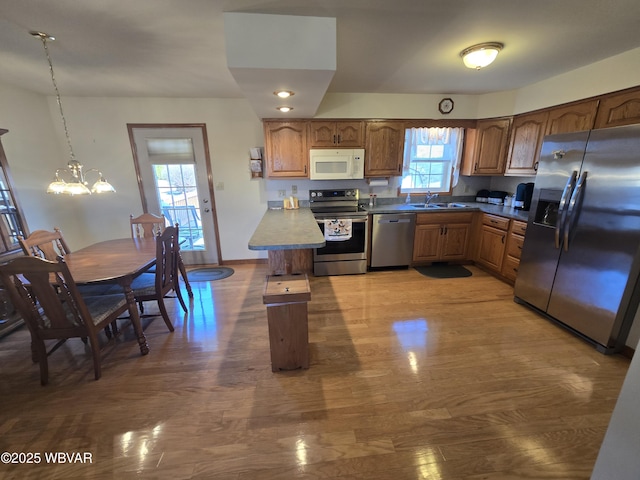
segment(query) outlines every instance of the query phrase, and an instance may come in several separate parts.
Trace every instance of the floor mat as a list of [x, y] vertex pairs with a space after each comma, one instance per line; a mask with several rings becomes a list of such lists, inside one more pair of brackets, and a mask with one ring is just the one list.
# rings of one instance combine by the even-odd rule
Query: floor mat
[[208, 268], [199, 268], [187, 271], [187, 275], [190, 282], [206, 281], [210, 281], [222, 279], [231, 276], [234, 272], [233, 268], [225, 267], [212, 267]]
[[434, 264], [429, 266], [414, 267], [418, 272], [425, 276], [432, 278], [460, 278], [472, 276], [472, 272], [463, 266], [459, 265]]

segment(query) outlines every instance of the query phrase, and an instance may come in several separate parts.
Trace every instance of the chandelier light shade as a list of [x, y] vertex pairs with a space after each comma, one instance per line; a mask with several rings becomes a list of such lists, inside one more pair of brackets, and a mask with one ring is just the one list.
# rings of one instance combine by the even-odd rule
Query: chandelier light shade
[[[46, 41], [52, 41], [56, 38], [43, 32], [31, 31], [31, 35], [41, 40], [49, 66], [50, 73], [62, 122], [69, 151], [70, 159], [66, 168], [56, 169], [54, 181], [50, 183], [47, 189], [47, 193], [57, 194], [78, 195], [88, 195], [92, 193], [96, 193], [115, 192], [115, 188], [110, 184], [106, 180], [100, 171], [96, 169], [91, 169], [84, 173], [82, 164], [75, 159], [66, 120], [63, 109], [60, 94], [57, 86], [53, 66]], [[88, 182], [85, 178], [85, 175], [92, 172], [97, 173], [98, 180], [93, 185], [91, 189], [88, 188]], [[68, 177], [66, 181], [61, 175], [65, 173]]]
[[503, 43], [493, 42], [488, 42], [469, 47], [463, 50], [460, 54], [466, 67], [477, 70], [486, 67], [494, 61], [498, 54], [504, 47]]

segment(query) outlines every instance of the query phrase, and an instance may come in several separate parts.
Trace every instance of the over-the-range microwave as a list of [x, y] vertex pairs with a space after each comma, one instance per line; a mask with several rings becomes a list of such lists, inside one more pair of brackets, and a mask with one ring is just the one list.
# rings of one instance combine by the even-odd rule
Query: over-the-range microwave
[[317, 180], [364, 179], [364, 158], [365, 153], [364, 149], [310, 149], [310, 180]]

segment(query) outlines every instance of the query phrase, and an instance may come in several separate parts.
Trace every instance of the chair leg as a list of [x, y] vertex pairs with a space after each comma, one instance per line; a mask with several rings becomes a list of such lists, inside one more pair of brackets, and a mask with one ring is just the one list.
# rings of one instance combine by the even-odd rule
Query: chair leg
[[38, 359], [40, 370], [40, 375], [41, 385], [44, 386], [48, 384], [48, 358], [47, 354], [46, 347], [43, 340], [38, 339], [32, 342], [32, 353], [36, 355]]
[[163, 300], [164, 299], [160, 298], [158, 300], [158, 305], [161, 312], [161, 314], [169, 330], [169, 331], [173, 332], [174, 331], [174, 327], [170, 319]]
[[174, 280], [173, 284], [173, 288], [184, 312], [187, 314], [188, 310], [184, 301], [181, 291], [178, 278], [176, 277]]
[[94, 364], [95, 380], [100, 379], [101, 375], [101, 367], [100, 348], [96, 334], [93, 332], [89, 334], [89, 340], [92, 352], [93, 360]]
[[[179, 254], [178, 257], [178, 266], [179, 270], [184, 282], [188, 293], [188, 297], [193, 298], [193, 294], [191, 286], [188, 279], [186, 269], [183, 262], [182, 258]], [[181, 304], [182, 302], [184, 308], [184, 304], [181, 300]], [[185, 307], [185, 311], [186, 313], [186, 309]]]

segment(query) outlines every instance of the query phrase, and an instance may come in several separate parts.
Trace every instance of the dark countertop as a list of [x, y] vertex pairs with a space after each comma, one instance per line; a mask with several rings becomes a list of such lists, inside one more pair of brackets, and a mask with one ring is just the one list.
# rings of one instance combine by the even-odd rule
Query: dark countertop
[[384, 204], [371, 207], [367, 205], [363, 205], [364, 210], [372, 214], [397, 213], [422, 213], [480, 211], [522, 221], [527, 222], [529, 213], [528, 211], [517, 210], [509, 207], [484, 203], [472, 202], [459, 202], [465, 205], [465, 207], [449, 208], [426, 208], [416, 207], [402, 203], [398, 204]]
[[309, 208], [300, 208], [295, 210], [275, 209], [268, 209], [256, 229], [249, 242], [248, 249], [253, 250], [282, 250], [316, 248], [325, 246], [325, 238]]

